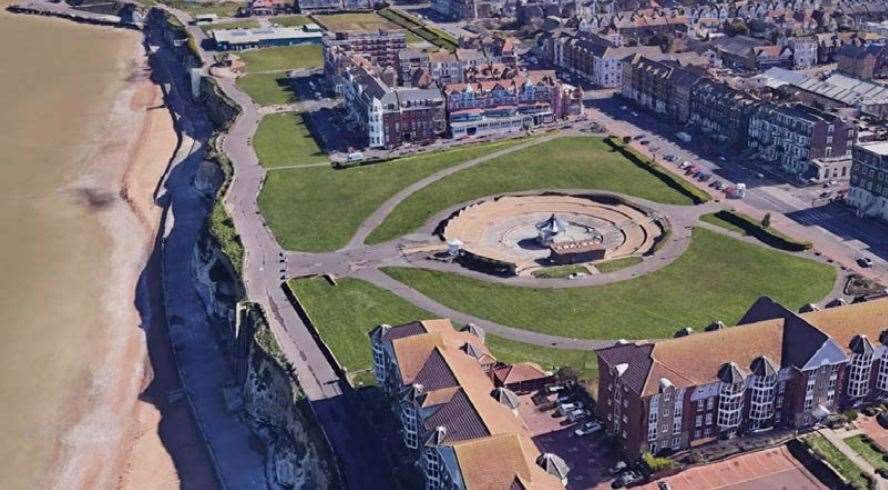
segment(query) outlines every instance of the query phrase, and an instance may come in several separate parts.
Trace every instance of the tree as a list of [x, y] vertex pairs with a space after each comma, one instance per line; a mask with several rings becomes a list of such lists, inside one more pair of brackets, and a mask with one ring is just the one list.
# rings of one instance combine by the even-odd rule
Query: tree
[[571, 384], [576, 383], [579, 377], [580, 373], [576, 368], [569, 366], [560, 367], [556, 373], [556, 377], [560, 382], [565, 383]]
[[628, 136], [624, 136], [622, 139], [624, 145], [628, 145], [631, 141], [631, 138]]
[[766, 213], [763, 218], [761, 222], [762, 227], [765, 228], [769, 228], [771, 224], [771, 215], [770, 213]]

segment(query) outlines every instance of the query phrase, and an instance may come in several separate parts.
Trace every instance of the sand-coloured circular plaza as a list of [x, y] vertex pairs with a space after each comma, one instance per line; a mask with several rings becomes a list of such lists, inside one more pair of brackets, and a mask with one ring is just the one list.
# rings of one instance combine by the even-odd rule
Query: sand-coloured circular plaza
[[455, 247], [459, 247], [462, 255], [476, 261], [508, 269], [519, 275], [544, 267], [567, 264], [593, 263], [641, 254], [650, 251], [657, 239], [663, 235], [664, 218], [624, 200], [608, 196], [579, 196], [555, 194], [508, 196], [482, 201], [463, 208], [446, 223], [443, 233], [444, 238]]

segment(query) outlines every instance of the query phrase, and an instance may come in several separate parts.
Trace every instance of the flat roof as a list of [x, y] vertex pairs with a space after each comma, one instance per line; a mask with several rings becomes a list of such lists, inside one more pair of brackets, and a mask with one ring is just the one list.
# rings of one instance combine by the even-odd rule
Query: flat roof
[[882, 141], [871, 143], [857, 145], [864, 149], [880, 155], [888, 155], [888, 141]]
[[323, 35], [321, 32], [313, 31], [307, 31], [299, 27], [281, 27], [277, 28], [235, 29], [212, 30], [212, 37], [218, 42], [222, 42], [232, 44], [251, 44], [262, 41], [294, 39], [321, 39]]

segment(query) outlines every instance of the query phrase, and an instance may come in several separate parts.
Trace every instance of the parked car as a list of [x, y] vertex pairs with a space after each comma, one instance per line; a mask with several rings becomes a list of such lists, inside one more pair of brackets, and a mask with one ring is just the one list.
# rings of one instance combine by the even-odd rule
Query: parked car
[[675, 156], [671, 154], [667, 154], [664, 158], [665, 160], [671, 162], [675, 160], [676, 158]]
[[709, 174], [704, 173], [699, 176], [699, 180], [703, 182], [705, 182], [711, 179], [711, 175]]
[[594, 421], [590, 421], [585, 423], [574, 431], [575, 435], [582, 436], [594, 433], [600, 431], [602, 428], [599, 422]]
[[612, 488], [622, 488], [631, 485], [639, 483], [644, 479], [639, 473], [630, 470], [624, 472], [617, 477], [612, 484]]
[[572, 411], [581, 408], [580, 404], [576, 403], [563, 403], [559, 404], [556, 410], [560, 415], [567, 415]]
[[556, 393], [562, 391], [563, 391], [567, 388], [565, 386], [555, 384], [557, 385], [552, 385], [546, 388], [549, 393]]
[[683, 161], [679, 166], [680, 169], [685, 169], [693, 165], [688, 161]]
[[575, 395], [574, 393], [562, 391], [563, 392], [559, 392], [559, 394], [557, 397], [557, 402], [560, 403], [565, 403], [573, 401], [575, 399]]
[[861, 267], [868, 268], [872, 266], [872, 259], [871, 259], [867, 257], [861, 257], [857, 259], [857, 262]]
[[880, 413], [876, 416], [876, 418], [877, 422], [884, 428], [888, 429], [888, 413], [884, 412]]
[[623, 461], [618, 461], [615, 465], [608, 469], [609, 474], [614, 475], [615, 475], [621, 472], [627, 468], [627, 464]]
[[632, 139], [635, 140], [639, 140], [644, 138], [645, 136], [646, 135], [642, 133], [642, 134], [635, 135]]
[[648, 140], [643, 140], [639, 143], [642, 145], [646, 145], [650, 144], [650, 141]]
[[581, 409], [577, 409], [567, 414], [568, 420], [572, 422], [577, 422], [589, 416], [590, 412], [586, 410]]

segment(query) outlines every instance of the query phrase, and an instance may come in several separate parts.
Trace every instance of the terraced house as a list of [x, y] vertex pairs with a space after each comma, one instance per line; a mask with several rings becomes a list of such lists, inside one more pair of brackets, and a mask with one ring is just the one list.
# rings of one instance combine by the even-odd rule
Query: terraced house
[[747, 141], [749, 119], [761, 103], [745, 93], [713, 80], [702, 79], [691, 88], [689, 103], [689, 124], [695, 127], [717, 144], [725, 146], [731, 149], [742, 149], [746, 147]]
[[[519, 398], [508, 386], [523, 386], [548, 376], [537, 367], [529, 364], [514, 370], [497, 362], [485, 344], [483, 331], [471, 326], [456, 332], [449, 320], [426, 320], [396, 326], [380, 325], [370, 333], [373, 356], [373, 370], [378, 381], [392, 401], [393, 409], [400, 420], [404, 444], [414, 452], [425, 477], [425, 489], [563, 489], [569, 469], [561, 458], [551, 453], [541, 454], [532, 439], [530, 432], [518, 414]], [[503, 380], [513, 380], [514, 385], [504, 385]]]
[[444, 88], [451, 137], [458, 137], [509, 133], [552, 122], [561, 118], [582, 113], [582, 89], [560, 83], [552, 71], [527, 71], [508, 78], [467, 83], [448, 84]]
[[759, 158], [777, 165], [785, 172], [801, 176], [805, 176], [824, 173], [821, 169], [826, 168], [830, 175], [837, 172], [836, 179], [849, 179], [849, 159], [851, 147], [856, 139], [855, 127], [834, 114], [826, 112], [801, 104], [780, 106], [771, 104], [767, 104], [760, 107], [752, 116], [749, 123], [749, 146], [757, 150]]
[[737, 325], [656, 342], [621, 343], [597, 351], [599, 362], [599, 392], [597, 410], [609, 433], [613, 434], [628, 455], [692, 448], [717, 439], [779, 428], [805, 429], [814, 426], [831, 414], [844, 409], [888, 399], [888, 300], [878, 300], [820, 310], [811, 305], [796, 313], [767, 298], [760, 298]]

